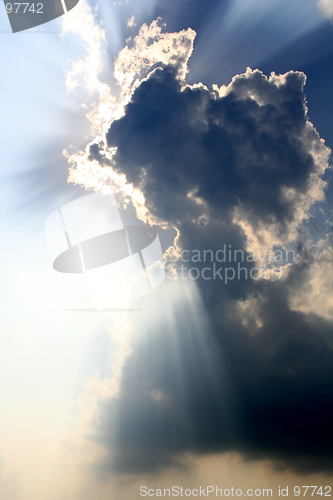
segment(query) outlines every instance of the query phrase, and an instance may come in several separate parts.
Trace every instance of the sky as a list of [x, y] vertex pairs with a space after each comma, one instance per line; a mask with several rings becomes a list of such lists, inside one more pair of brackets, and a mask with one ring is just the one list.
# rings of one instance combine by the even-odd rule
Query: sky
[[[271, 488], [273, 496], [311, 496], [305, 485], [317, 485], [313, 496], [331, 496], [333, 465], [333, 183], [331, 151], [333, 147], [333, 1], [329, 0], [81, 0], [67, 14], [41, 25], [12, 34], [5, 6], [0, 10], [1, 68], [1, 153], [0, 452], [0, 497], [4, 500], [124, 500], [152, 496], [220, 496], [251, 496], [263, 496]], [[89, 248], [93, 259], [106, 242], [110, 252], [124, 241], [131, 242], [140, 229], [146, 233], [136, 251], [147, 268], [133, 286], [148, 276], [149, 290], [135, 294], [125, 308], [121, 291], [123, 275], [111, 273], [109, 265], [99, 261], [96, 271], [72, 272], [70, 253], [64, 259], [71, 272], [57, 272], [56, 257], [73, 244], [84, 261]], [[155, 251], [142, 248], [157, 235], [163, 256], [153, 263]], [[105, 233], [109, 239], [91, 247], [89, 241]], [[51, 235], [59, 227], [63, 246]], [[112, 230], [122, 235], [114, 244]], [[112, 212], [113, 226], [106, 219]]]

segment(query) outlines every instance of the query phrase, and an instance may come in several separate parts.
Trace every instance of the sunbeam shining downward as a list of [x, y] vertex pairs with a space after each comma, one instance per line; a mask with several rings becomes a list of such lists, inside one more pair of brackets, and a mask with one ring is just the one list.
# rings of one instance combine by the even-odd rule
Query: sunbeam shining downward
[[[217, 65], [223, 68], [223, 83], [227, 83], [233, 76], [243, 70], [247, 66], [258, 67], [281, 50], [320, 26], [323, 21], [315, 1], [309, 2], [298, 0], [291, 2], [287, 0], [238, 0], [228, 3], [221, 2], [215, 16], [209, 20], [198, 38], [195, 51], [190, 64], [191, 73], [189, 78], [192, 83], [203, 76], [211, 82], [215, 73], [214, 69]], [[321, 4], [323, 11], [328, 14], [332, 0], [324, 0]], [[219, 47], [218, 52], [211, 47]]]
[[[135, 321], [135, 337], [132, 336], [132, 354], [124, 367], [120, 387], [119, 398], [112, 398], [107, 394], [98, 401], [99, 410], [96, 415], [94, 435], [91, 436], [92, 440], [108, 451], [108, 457], [99, 464], [100, 473], [107, 475], [111, 469], [123, 474], [144, 472], [149, 469], [161, 470], [165, 466], [186, 464], [184, 459], [189, 451], [197, 453], [195, 442], [202, 429], [198, 428], [198, 412], [206, 413], [207, 409], [199, 408], [203, 397], [216, 399], [217, 407], [222, 404], [225, 414], [224, 427], [230, 429], [228, 414], [228, 395], [230, 391], [230, 382], [227, 378], [226, 367], [222, 365], [211, 364], [214, 357], [214, 346], [208, 318], [195, 283], [173, 283], [155, 295], [147, 298], [143, 312]], [[196, 394], [192, 395], [192, 386], [196, 385]]]

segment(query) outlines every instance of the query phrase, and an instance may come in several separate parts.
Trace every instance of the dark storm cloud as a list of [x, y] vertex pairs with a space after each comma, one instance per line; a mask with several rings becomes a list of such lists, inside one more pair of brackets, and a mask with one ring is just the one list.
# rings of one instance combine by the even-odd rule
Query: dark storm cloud
[[283, 227], [293, 219], [295, 207], [292, 201], [283, 197], [283, 189], [294, 188], [299, 193], [305, 193], [309, 188], [310, 175], [318, 170], [312, 155], [314, 148], [320, 149], [319, 138], [315, 130], [308, 128], [303, 87], [306, 77], [301, 73], [288, 72], [284, 84], [271, 82], [259, 72], [254, 72], [234, 80], [232, 90], [225, 97], [219, 98], [203, 87], [194, 88], [188, 87], [181, 91], [181, 84], [175, 77], [175, 69], [168, 67], [163, 70], [158, 69], [136, 90], [123, 118], [113, 123], [107, 135], [108, 146], [117, 146], [116, 166], [146, 196], [149, 209], [153, 214], [174, 224], [187, 217], [187, 213], [192, 211], [194, 203], [187, 195], [193, 192], [208, 203], [210, 210], [218, 212], [219, 216], [228, 214], [233, 207], [241, 206], [258, 221], [278, 222]]
[[[149, 327], [139, 323], [132, 355], [125, 364], [119, 398], [101, 402], [92, 437], [110, 450], [110, 460], [98, 465], [100, 471], [115, 470], [126, 473], [155, 472], [166, 466], [183, 466], [184, 453], [200, 454], [236, 450], [248, 457], [275, 460], [279, 467], [291, 467], [299, 472], [332, 471], [333, 432], [331, 423], [333, 414], [333, 381], [332, 324], [317, 315], [291, 311], [288, 298], [305, 288], [314, 259], [299, 243], [299, 259], [292, 266], [287, 278], [279, 281], [234, 280], [226, 285], [220, 281], [196, 281], [202, 299], [191, 303], [184, 292], [171, 316], [162, 287], [156, 294], [154, 309], [159, 312], [160, 320]], [[235, 78], [229, 91], [221, 97], [202, 86], [181, 88], [173, 67], [155, 71], [135, 92], [123, 118], [113, 123], [107, 134], [108, 146], [117, 146], [116, 169], [144, 193], [149, 212], [180, 230], [179, 246], [190, 249], [219, 249], [226, 243], [246, 251], [246, 234], [232, 219], [234, 207], [242, 207], [254, 229], [261, 223], [277, 225], [282, 236], [288, 232], [288, 225], [295, 220], [300, 195], [314, 201], [313, 184], [318, 177], [327, 153], [318, 135], [307, 119], [303, 87], [305, 80], [304, 74], [291, 72], [282, 77], [269, 80], [259, 72], [249, 72]], [[247, 301], [252, 306], [241, 313], [237, 300]], [[285, 189], [292, 189], [297, 196], [284, 197]], [[91, 149], [92, 157], [99, 159], [99, 148]]]

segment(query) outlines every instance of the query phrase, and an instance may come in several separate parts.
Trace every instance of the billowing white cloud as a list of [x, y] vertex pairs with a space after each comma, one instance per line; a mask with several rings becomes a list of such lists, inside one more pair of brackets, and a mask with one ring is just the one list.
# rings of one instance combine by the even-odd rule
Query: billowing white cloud
[[292, 310], [300, 311], [306, 314], [314, 314], [333, 322], [333, 254], [332, 247], [328, 246], [326, 241], [320, 241], [318, 247], [324, 244], [323, 248], [319, 248], [312, 258], [313, 259], [305, 273], [303, 282], [290, 290], [290, 305]]
[[62, 37], [65, 39], [70, 33], [80, 37], [85, 49], [85, 55], [80, 59], [72, 63], [72, 68], [68, 72], [66, 76], [66, 84], [68, 91], [73, 91], [81, 82], [83, 87], [88, 93], [94, 97], [97, 95], [98, 103], [94, 105], [92, 110], [87, 115], [91, 123], [95, 133], [102, 134], [105, 127], [110, 123], [110, 118], [116, 109], [115, 99], [111, 92], [110, 86], [100, 80], [99, 76], [103, 68], [103, 56], [106, 44], [106, 39], [105, 32], [97, 22], [92, 9], [85, 0], [81, 0], [76, 8], [67, 14], [62, 19]]
[[140, 28], [139, 33], [133, 40], [130, 48], [128, 45], [121, 50], [114, 66], [114, 73], [116, 78], [120, 85], [124, 98], [130, 94], [133, 90], [148, 74], [156, 63], [164, 65], [173, 64], [179, 66], [179, 77], [184, 80], [187, 72], [187, 64], [193, 50], [193, 44], [196, 33], [191, 28], [175, 33], [169, 33], [164, 30], [166, 26], [161, 19], [157, 19], [148, 26], [145, 24]]

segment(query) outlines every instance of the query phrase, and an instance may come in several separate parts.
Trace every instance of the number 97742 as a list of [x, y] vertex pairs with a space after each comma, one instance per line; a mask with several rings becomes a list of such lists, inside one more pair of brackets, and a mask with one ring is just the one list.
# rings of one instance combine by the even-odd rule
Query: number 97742
[[6, 6], [6, 12], [9, 14], [13, 13], [18, 14], [16, 13], [24, 14], [30, 12], [30, 13], [43, 14], [43, 4], [41, 3], [36, 4], [36, 9], [34, 3], [30, 4], [31, 3], [7, 3]]

